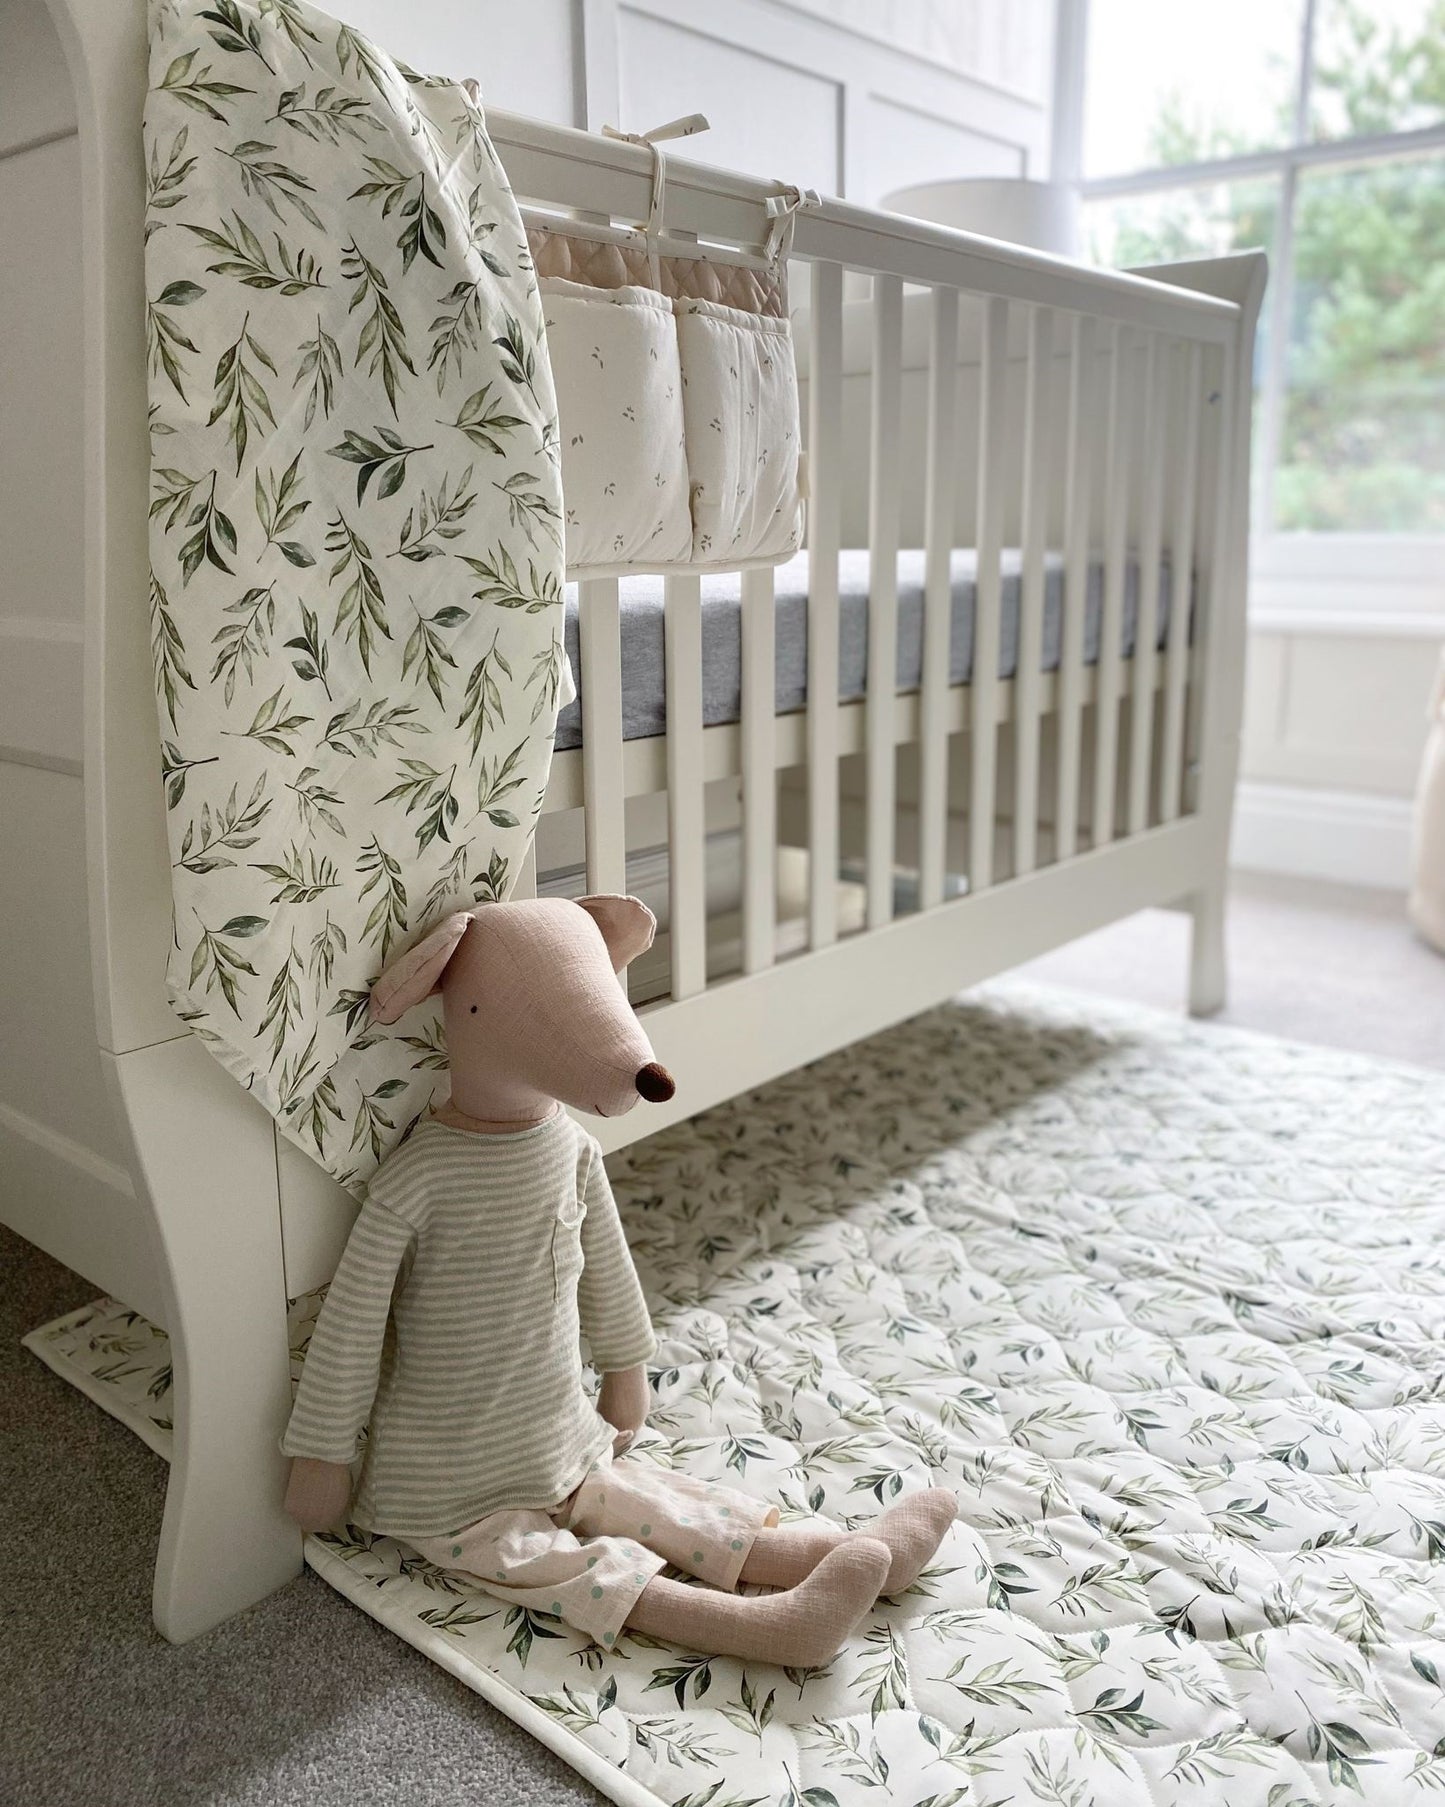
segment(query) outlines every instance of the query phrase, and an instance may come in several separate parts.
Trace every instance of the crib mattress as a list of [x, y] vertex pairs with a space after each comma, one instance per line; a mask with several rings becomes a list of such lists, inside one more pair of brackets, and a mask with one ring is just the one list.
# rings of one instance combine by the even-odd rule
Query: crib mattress
[[[520, 1722], [626, 1807], [1224, 1807], [1428, 1807], [1445, 1793], [1445, 1410], [1445, 1107], [1438, 1076], [1007, 983], [955, 1003], [611, 1157], [610, 1172], [660, 1337], [644, 1457], [862, 1525], [899, 1492], [939, 1480], [960, 1492], [960, 1520], [916, 1588], [870, 1613], [833, 1665], [807, 1674], [705, 1657], [630, 1636], [605, 1653], [555, 1619], [508, 1606], [377, 1536], [309, 1538], [307, 1559], [337, 1589]], [[165, 1335], [106, 1300], [26, 1338], [34, 1351], [164, 1450], [173, 1406]], [[291, 1345], [298, 1356], [318, 1304], [296, 1303]]]
[[[662, 734], [666, 724], [663, 578], [639, 575], [620, 582], [623, 738], [629, 740]], [[741, 578], [735, 573], [702, 577], [703, 713], [706, 726], [734, 722], [741, 717]], [[808, 671], [807, 628], [808, 556], [805, 551], [776, 569], [776, 711], [783, 715], [805, 707]], [[866, 693], [870, 560], [866, 549], [842, 552], [839, 573], [839, 697], [846, 702]], [[919, 688], [923, 645], [924, 551], [907, 549], [898, 554], [897, 688], [903, 694]], [[950, 685], [969, 683], [972, 674], [977, 594], [975, 551], [959, 548], [951, 559]], [[1017, 672], [1021, 584], [1019, 551], [1004, 551], [998, 676], [1008, 680]], [[1058, 669], [1062, 639], [1063, 565], [1058, 554], [1046, 558], [1041, 670]], [[1101, 560], [1090, 565], [1085, 608], [1084, 659], [1096, 664], [1100, 649], [1104, 574]], [[1137, 634], [1140, 567], [1133, 558], [1127, 564], [1122, 633], [1122, 655], [1132, 657]], [[561, 710], [554, 744], [559, 752], [582, 744], [581, 699]], [[566, 606], [566, 647], [581, 686], [577, 588], [569, 585]], [[1158, 626], [1159, 646], [1167, 640], [1172, 594], [1168, 561], [1161, 563]]]

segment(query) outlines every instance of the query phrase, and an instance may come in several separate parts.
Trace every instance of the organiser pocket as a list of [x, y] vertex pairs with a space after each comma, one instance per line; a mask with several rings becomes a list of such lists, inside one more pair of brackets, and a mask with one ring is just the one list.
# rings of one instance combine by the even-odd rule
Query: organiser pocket
[[698, 564], [785, 559], [799, 548], [803, 530], [798, 388], [789, 321], [690, 297], [673, 301], [683, 384], [683, 411], [692, 521], [691, 559]]
[[601, 289], [559, 278], [543, 278], [540, 284], [559, 413], [567, 564], [569, 568], [682, 563], [690, 559], [693, 542], [684, 441], [683, 399], [677, 333], [669, 302], [650, 288], [632, 287]]

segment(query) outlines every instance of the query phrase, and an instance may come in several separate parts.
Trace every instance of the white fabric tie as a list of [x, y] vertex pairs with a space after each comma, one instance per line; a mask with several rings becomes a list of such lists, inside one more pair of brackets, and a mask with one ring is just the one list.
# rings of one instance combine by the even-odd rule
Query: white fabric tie
[[794, 185], [782, 185], [779, 193], [769, 197], [765, 207], [771, 222], [763, 246], [765, 259], [774, 270], [785, 258], [790, 247], [798, 211], [819, 207], [822, 202], [817, 191]]
[[662, 142], [691, 136], [710, 129], [708, 118], [698, 112], [667, 122], [642, 133], [626, 132], [608, 125], [602, 126], [602, 135], [645, 147], [650, 151], [652, 159], [652, 191], [646, 233], [650, 241], [663, 231], [665, 208], [665, 156], [660, 147]]

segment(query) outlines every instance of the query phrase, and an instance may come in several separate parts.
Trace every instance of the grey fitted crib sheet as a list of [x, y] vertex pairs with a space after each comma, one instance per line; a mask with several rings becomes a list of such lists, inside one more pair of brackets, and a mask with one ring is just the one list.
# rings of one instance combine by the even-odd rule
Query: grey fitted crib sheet
[[[662, 734], [666, 723], [663, 578], [641, 575], [620, 581], [623, 736], [626, 740]], [[741, 581], [737, 573], [702, 577], [703, 721], [710, 726], [739, 720], [741, 694]], [[808, 670], [807, 624], [808, 556], [804, 552], [776, 569], [776, 712], [783, 715], [805, 707]], [[842, 552], [839, 573], [839, 698], [846, 702], [866, 695], [870, 555], [863, 549]], [[902, 693], [918, 690], [922, 668], [924, 552], [908, 549], [898, 554], [897, 690]], [[977, 589], [975, 551], [961, 548], [951, 559], [950, 685], [968, 683], [972, 672]], [[1020, 555], [1017, 549], [1004, 551], [1000, 628], [999, 677], [1012, 678], [1017, 670], [1020, 602]], [[1061, 661], [1063, 561], [1053, 554], [1046, 561], [1041, 669], [1054, 671]], [[1083, 653], [1087, 664], [1097, 663], [1101, 634], [1103, 566], [1095, 559], [1088, 570]], [[1139, 565], [1133, 557], [1127, 563], [1122, 632], [1122, 656], [1134, 654], [1139, 608]], [[584, 695], [561, 711], [554, 744], [559, 751], [577, 747], [582, 741]], [[565, 627], [567, 651], [581, 687], [577, 588], [568, 586]], [[1173, 598], [1168, 560], [1161, 562], [1158, 620], [1158, 645], [1166, 642]]]

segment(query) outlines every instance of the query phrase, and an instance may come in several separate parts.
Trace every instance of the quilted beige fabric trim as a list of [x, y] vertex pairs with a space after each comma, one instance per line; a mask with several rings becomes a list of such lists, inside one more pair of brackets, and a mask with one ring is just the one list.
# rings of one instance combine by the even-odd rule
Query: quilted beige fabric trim
[[702, 300], [777, 319], [786, 318], [786, 289], [781, 277], [759, 269], [717, 261], [706, 256], [665, 255], [657, 258], [657, 281], [653, 280], [652, 261], [644, 245], [618, 245], [551, 229], [530, 227], [527, 233], [538, 277], [558, 278], [606, 290], [631, 286], [655, 287], [665, 298]]

